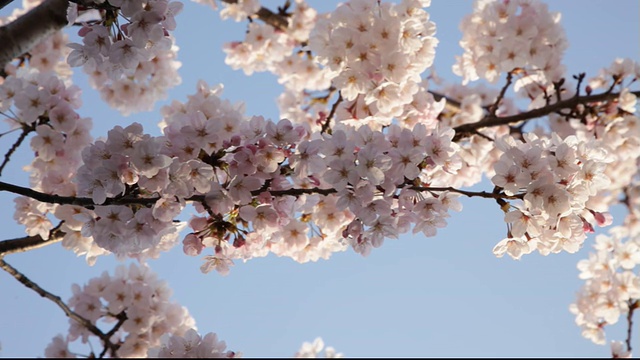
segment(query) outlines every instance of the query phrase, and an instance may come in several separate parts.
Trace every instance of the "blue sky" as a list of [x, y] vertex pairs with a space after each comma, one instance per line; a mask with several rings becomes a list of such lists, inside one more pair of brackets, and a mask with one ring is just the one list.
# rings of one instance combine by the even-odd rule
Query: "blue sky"
[[[333, 255], [330, 260], [301, 265], [289, 259], [272, 256], [243, 263], [238, 261], [227, 277], [199, 272], [200, 257], [186, 257], [179, 247], [149, 265], [174, 289], [173, 299], [189, 309], [201, 333], [216, 332], [231, 350], [241, 351], [247, 356], [292, 356], [304, 341], [311, 341], [318, 336], [347, 356], [498, 357], [608, 357], [610, 350], [582, 338], [568, 307], [582, 283], [578, 278], [577, 261], [586, 257], [594, 240], [592, 235], [578, 254], [530, 255], [519, 261], [495, 258], [490, 250], [506, 235], [502, 214], [494, 202], [483, 199], [462, 199], [464, 210], [448, 219], [449, 226], [432, 238], [406, 235], [397, 240], [388, 240], [365, 259], [351, 250]], [[220, 20], [218, 14], [204, 6], [186, 1], [184, 11], [177, 17], [178, 27], [175, 33], [180, 51], [182, 84], [171, 91], [168, 99], [156, 106], [156, 110], [173, 99], [184, 101], [201, 78], [210, 84], [225, 83], [224, 98], [247, 103], [247, 113], [278, 118], [275, 100], [281, 88], [270, 74], [258, 74], [248, 77], [225, 66], [221, 44], [244, 37], [245, 25]], [[555, 1], [549, 9], [562, 12], [562, 22], [570, 44], [564, 59], [569, 75], [584, 72], [591, 76], [619, 56], [640, 60], [640, 2], [628, 0], [591, 2]], [[0, 275], [0, 357], [43, 357], [45, 347], [57, 333], [66, 333], [68, 321], [54, 304], [38, 296], [2, 271]], [[112, 272], [118, 262], [112, 258], [99, 258], [95, 267], [88, 267], [82, 259], [56, 245], [27, 253], [8, 256], [5, 260], [48, 290], [68, 300], [72, 283], [82, 284], [106, 270]], [[450, 71], [455, 55], [461, 54], [459, 22], [472, 8], [472, 2], [434, 0], [429, 12], [437, 27], [436, 71], [449, 82], [460, 81]], [[137, 121], [156, 134], [159, 111], [124, 117], [107, 107], [96, 92], [88, 88], [84, 74], [77, 68], [74, 79], [84, 90], [82, 115], [94, 118], [94, 137], [104, 136], [111, 127]], [[1, 193], [3, 239], [24, 236], [24, 230], [13, 221], [13, 196]], [[28, 175], [20, 169], [31, 160], [28, 147], [19, 150], [1, 180], [26, 186]], [[620, 324], [607, 330], [608, 339], [624, 340], [625, 327]], [[333, 9], [338, 1], [310, 0], [309, 4], [324, 11]], [[0, 148], [3, 153], [13, 139], [0, 138]], [[274, 10], [279, 1], [262, 1]], [[486, 181], [474, 189], [490, 189]], [[634, 336], [637, 340], [640, 329], [635, 328]]]

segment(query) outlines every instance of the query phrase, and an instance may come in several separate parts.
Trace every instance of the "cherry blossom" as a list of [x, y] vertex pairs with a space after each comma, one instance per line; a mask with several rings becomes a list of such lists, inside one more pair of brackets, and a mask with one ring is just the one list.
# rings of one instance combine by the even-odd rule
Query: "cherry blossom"
[[[125, 115], [150, 109], [181, 81], [174, 37], [183, 3], [166, 0], [110, 0], [70, 4], [66, 19], [77, 25], [77, 42], [73, 43], [60, 31], [32, 46], [27, 53], [6, 64], [0, 73], [0, 111], [10, 130], [22, 133], [0, 167], [0, 172], [24, 140], [34, 159], [24, 168], [29, 174], [29, 189], [3, 183], [1, 190], [16, 193], [14, 218], [31, 238], [57, 242], [93, 265], [101, 255], [135, 259], [138, 263], [118, 267], [114, 275], [105, 273], [82, 286], [74, 284], [68, 306], [87, 322], [71, 320], [68, 334], [56, 336], [44, 351], [48, 357], [74, 356], [69, 346], [78, 340], [85, 345], [96, 335], [111, 357], [240, 357], [213, 333], [201, 334], [185, 307], [169, 301], [170, 289], [153, 274], [145, 261], [181, 245], [185, 255], [200, 258], [200, 271], [228, 275], [238, 263], [273, 254], [304, 263], [329, 258], [336, 252], [353, 251], [365, 257], [405, 233], [435, 237], [453, 211], [462, 211], [459, 196], [483, 198], [501, 209], [506, 232], [491, 251], [498, 258], [578, 252], [597, 228], [612, 225], [615, 204], [625, 205], [628, 215], [606, 234], [595, 234], [595, 251], [578, 263], [579, 278], [586, 281], [570, 308], [584, 337], [598, 344], [607, 344], [605, 327], [621, 323], [640, 306], [640, 281], [634, 268], [640, 263], [638, 159], [640, 155], [640, 122], [637, 118], [639, 62], [619, 57], [596, 75], [567, 77], [562, 61], [568, 44], [559, 15], [537, 0], [478, 0], [461, 24], [463, 53], [452, 68], [463, 84], [444, 84], [432, 67], [438, 43], [426, 0], [348, 0], [322, 15], [302, 0], [289, 1], [276, 13], [262, 7], [258, 0], [221, 1], [220, 18], [239, 21], [250, 19], [243, 39], [225, 44], [226, 64], [246, 75], [269, 71], [284, 88], [278, 98], [279, 118], [245, 114], [245, 105], [224, 99], [222, 84], [211, 86], [201, 79], [192, 94], [163, 105], [156, 136], [140, 123], [112, 127], [104, 138], [92, 139], [90, 118], [80, 115], [80, 89], [72, 84], [71, 67], [81, 67], [105, 102]], [[320, 339], [303, 344], [296, 357], [343, 357]], [[612, 340], [613, 357], [631, 357], [631, 345]], [[37, 4], [29, 0], [0, 23], [14, 20]], [[502, 89], [468, 83], [482, 78], [492, 85], [505, 78]], [[470, 191], [485, 177], [492, 187]], [[108, 336], [100, 331], [108, 324], [115, 324]], [[219, 9], [213, 0], [198, 1]]]

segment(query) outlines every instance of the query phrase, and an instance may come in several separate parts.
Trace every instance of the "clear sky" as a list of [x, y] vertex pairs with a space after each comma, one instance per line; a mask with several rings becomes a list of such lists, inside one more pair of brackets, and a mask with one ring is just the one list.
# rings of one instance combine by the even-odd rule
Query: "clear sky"
[[[161, 278], [167, 280], [174, 291], [173, 299], [189, 309], [201, 333], [216, 332], [231, 350], [242, 351], [246, 357], [292, 356], [303, 342], [321, 336], [327, 344], [350, 357], [397, 357], [408, 356], [435, 357], [609, 357], [609, 349], [583, 339], [568, 308], [582, 284], [575, 265], [591, 251], [592, 235], [579, 253], [544, 256], [532, 254], [519, 261], [495, 258], [491, 250], [507, 231], [496, 203], [485, 199], [461, 199], [465, 209], [448, 219], [449, 225], [432, 238], [406, 235], [397, 240], [387, 240], [366, 259], [350, 250], [336, 254], [329, 260], [301, 265], [289, 259], [272, 256], [236, 263], [228, 276], [200, 273], [201, 258], [184, 256], [180, 247], [149, 263]], [[224, 98], [247, 103], [247, 114], [276, 119], [278, 115], [275, 99], [281, 91], [273, 76], [261, 73], [248, 77], [225, 66], [222, 43], [243, 38], [246, 25], [220, 20], [218, 14], [201, 5], [186, 1], [184, 10], [176, 19], [179, 25], [175, 33], [180, 52], [182, 82], [156, 110], [174, 98], [184, 102], [200, 78], [211, 84], [225, 83]], [[592, 76], [619, 56], [640, 60], [640, 2], [631, 0], [607, 1], [550, 1], [549, 9], [562, 12], [562, 20], [570, 45], [564, 61], [569, 76], [583, 71]], [[0, 357], [43, 357], [45, 347], [55, 335], [67, 333], [68, 321], [60, 309], [0, 271]], [[72, 283], [82, 284], [104, 271], [114, 272], [116, 259], [101, 257], [93, 268], [57, 244], [36, 251], [8, 256], [4, 259], [46, 289], [68, 300]], [[460, 81], [450, 71], [455, 55], [461, 54], [459, 22], [472, 8], [472, 2], [435, 0], [428, 10], [437, 26], [438, 45], [435, 66], [440, 76], [451, 82]], [[85, 76], [78, 68], [73, 80], [84, 89], [82, 115], [94, 118], [94, 137], [104, 136], [112, 126], [137, 121], [157, 135], [158, 111], [124, 117], [107, 107], [96, 92], [88, 88]], [[13, 196], [0, 192], [2, 239], [24, 236], [24, 230], [13, 221]], [[27, 186], [28, 175], [20, 169], [32, 160], [27, 146], [19, 151], [1, 180]], [[621, 323], [607, 330], [608, 339], [624, 340], [625, 326]], [[325, 12], [336, 7], [337, 1], [309, 0], [309, 4]], [[0, 138], [0, 150], [3, 154], [14, 139]], [[492, 188], [486, 180], [474, 189], [483, 190]], [[279, 1], [262, 1], [274, 10]], [[634, 338], [638, 340], [640, 329], [635, 328]], [[2, 9], [0, 17], [10, 10]]]

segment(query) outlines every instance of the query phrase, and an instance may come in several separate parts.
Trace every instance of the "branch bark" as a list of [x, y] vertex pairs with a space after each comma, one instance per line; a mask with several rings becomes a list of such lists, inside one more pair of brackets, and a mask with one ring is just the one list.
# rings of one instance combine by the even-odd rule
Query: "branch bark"
[[69, 5], [68, 0], [45, 0], [44, 2], [30, 11], [7, 25], [0, 27], [0, 69], [4, 69], [4, 66], [15, 58], [27, 53], [30, 49], [46, 38], [67, 25], [67, 9]]
[[[289, 22], [287, 18], [272, 11], [262, 6], [251, 18], [257, 18], [269, 25], [275, 28], [280, 30], [284, 30], [288, 28]], [[238, 0], [221, 0], [224, 2], [230, 4], [236, 4]]]
[[0, 242], [0, 258], [6, 255], [17, 253], [25, 252], [36, 249], [62, 241], [65, 234], [62, 230], [55, 230], [50, 235], [49, 239], [45, 240], [39, 235], [4, 240]]
[[0, 10], [11, 3], [14, 0], [0, 0]]
[[[458, 126], [454, 128], [456, 134], [453, 141], [458, 140], [468, 135], [472, 135], [479, 129], [496, 126], [513, 124], [518, 122], [542, 117], [566, 108], [573, 108], [579, 104], [583, 104], [611, 100], [619, 97], [621, 93], [604, 92], [606, 93], [584, 96], [578, 96], [546, 106], [511, 116], [500, 117], [490, 114], [486, 116], [481, 120], [477, 122]], [[631, 93], [640, 98], [640, 91], [636, 91]]]

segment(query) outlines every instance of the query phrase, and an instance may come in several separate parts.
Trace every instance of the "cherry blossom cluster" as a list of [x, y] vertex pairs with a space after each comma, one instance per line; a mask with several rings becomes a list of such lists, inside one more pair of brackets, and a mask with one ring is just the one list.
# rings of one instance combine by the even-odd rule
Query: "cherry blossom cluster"
[[230, 350], [225, 351], [226, 347], [226, 342], [218, 340], [217, 334], [213, 333], [209, 333], [202, 337], [195, 329], [189, 329], [182, 335], [172, 333], [163, 335], [160, 346], [149, 349], [148, 353], [148, 357], [152, 358], [156, 357], [161, 358], [235, 358], [242, 357], [242, 353], [230, 351]]
[[[242, 69], [247, 76], [257, 71], [270, 71], [278, 77], [278, 82], [284, 86], [284, 90], [278, 99], [281, 118], [287, 118], [298, 124], [305, 124], [312, 131], [319, 131], [328, 114], [327, 103], [332, 93], [319, 95], [319, 97], [313, 97], [313, 93], [325, 91], [330, 88], [332, 75], [329, 68], [325, 68], [315, 61], [306, 46], [311, 31], [316, 24], [317, 12], [301, 0], [296, 0], [290, 12], [282, 16], [287, 25], [278, 27], [254, 22], [250, 24], [244, 40], [225, 44], [223, 49], [227, 54], [226, 63], [234, 69]], [[223, 3], [225, 7], [224, 14], [243, 8], [248, 15], [260, 8], [247, 0], [236, 4]], [[243, 16], [233, 17], [239, 19]]]
[[111, 130], [106, 141], [98, 141], [83, 152], [83, 164], [78, 171], [78, 195], [91, 197], [97, 205], [120, 199], [124, 205], [96, 206], [94, 210], [74, 208], [75, 215], [62, 218], [78, 225], [81, 236], [91, 236], [100, 247], [116, 254], [136, 255], [157, 247], [161, 242], [170, 243], [178, 229], [173, 220], [188, 202], [194, 203], [199, 214], [188, 221], [192, 231], [183, 241], [185, 253], [198, 256], [205, 248], [211, 248], [215, 254], [206, 256], [202, 271], [216, 270], [225, 274], [236, 257], [245, 260], [272, 252], [279, 256], [289, 256], [300, 262], [314, 261], [351, 246], [364, 256], [383, 243], [385, 237], [393, 237], [410, 230], [434, 236], [438, 227], [445, 227], [449, 209], [460, 210], [455, 194], [414, 185], [444, 186], [454, 184], [455, 174], [460, 165], [453, 129], [437, 126], [431, 130], [419, 123], [411, 130], [393, 124], [383, 131], [364, 126], [357, 128], [338, 126], [329, 134], [310, 136], [303, 125], [295, 125], [285, 119], [276, 123], [257, 117], [245, 118], [241, 107], [219, 99], [221, 87], [211, 88], [202, 82], [186, 104], [175, 101], [164, 109], [163, 137], [145, 135], [139, 123]]
[[[33, 68], [21, 68], [17, 73], [6, 77], [0, 87], [0, 112], [14, 129], [20, 129], [24, 134], [35, 133], [29, 142], [36, 158], [26, 168], [30, 173], [30, 181], [32, 189], [49, 194], [72, 196], [76, 194], [76, 188], [72, 181], [76, 171], [81, 162], [80, 151], [91, 142], [90, 130], [92, 121], [87, 118], [81, 118], [75, 110], [81, 106], [80, 89], [73, 85], [67, 86], [65, 82], [51, 72], [40, 72]], [[48, 240], [52, 225], [47, 216], [55, 210], [55, 205], [38, 202], [30, 198], [16, 198], [16, 210], [14, 217], [18, 223], [26, 225], [28, 235], [39, 235]]]
[[341, 353], [337, 353], [334, 348], [329, 346], [325, 347], [324, 341], [319, 336], [312, 343], [304, 342], [299, 351], [295, 354], [295, 358], [318, 358], [324, 348], [324, 355], [320, 357], [329, 358], [342, 358], [345, 356]]
[[287, 118], [295, 123], [304, 124], [312, 131], [320, 131], [322, 120], [326, 119], [328, 113], [327, 104], [331, 93], [318, 95], [325, 101], [311, 95], [317, 92], [325, 91], [331, 87], [330, 69], [321, 67], [314, 59], [306, 47], [310, 33], [316, 22], [317, 12], [311, 8], [302, 0], [295, 0], [293, 9], [283, 17], [288, 22], [286, 27], [275, 27], [266, 24], [250, 23], [247, 34], [242, 42], [225, 43], [224, 50], [227, 54], [226, 63], [234, 69], [241, 69], [248, 75], [258, 71], [269, 71], [276, 75], [279, 83], [284, 86], [284, 91], [278, 98], [281, 118]]
[[[435, 24], [429, 20], [429, 14], [422, 8], [429, 5], [429, 1], [405, 0], [397, 4], [380, 2], [373, 0], [353, 0], [339, 5], [333, 13], [319, 19], [309, 39], [309, 48], [316, 56], [316, 60], [331, 71], [332, 83], [340, 91], [342, 98], [346, 100], [341, 106], [345, 109], [359, 107], [363, 108], [363, 113], [382, 125], [388, 125], [392, 118], [402, 114], [405, 106], [413, 101], [414, 95], [419, 91], [420, 76], [432, 63], [435, 56], [435, 47], [438, 41], [435, 37]], [[356, 118], [363, 119], [365, 115]]]
[[547, 5], [537, 0], [477, 0], [474, 4], [474, 12], [463, 19], [460, 26], [463, 34], [460, 44], [464, 50], [464, 54], [457, 58], [457, 62], [453, 69], [456, 74], [463, 77], [463, 84], [482, 78], [494, 83], [498, 80], [500, 74], [511, 72], [518, 68], [521, 76], [517, 88], [524, 95], [532, 99], [538, 97], [544, 90], [552, 90], [552, 82], [560, 80], [563, 76], [564, 70], [561, 60], [568, 43], [560, 23], [560, 13], [549, 12]]
[[636, 115], [637, 99], [635, 95], [630, 92], [629, 86], [640, 78], [640, 65], [632, 60], [628, 59], [616, 59], [609, 68], [602, 70], [598, 76], [589, 80], [587, 91], [591, 92], [595, 89], [619, 89], [620, 97], [614, 102], [598, 102], [579, 106], [574, 113], [564, 116], [554, 114], [550, 115], [550, 129], [562, 137], [574, 135], [581, 139], [586, 139], [594, 136], [602, 140], [602, 145], [613, 160], [607, 164], [604, 173], [611, 181], [608, 187], [590, 200], [591, 205], [600, 209], [605, 209], [617, 203], [624, 188], [630, 184], [637, 172], [637, 162], [640, 157], [640, 120]]
[[224, 62], [233, 69], [242, 69], [246, 75], [250, 75], [254, 72], [259, 72], [268, 70], [273, 71], [277, 63], [283, 61], [285, 57], [291, 55], [296, 45], [295, 41], [284, 32], [280, 31], [269, 25], [252, 22], [249, 25], [245, 40], [242, 42], [233, 42], [225, 44], [223, 50], [228, 54]]
[[[624, 85], [625, 88], [633, 82], [640, 80], [640, 63], [628, 58], [616, 58], [609, 67], [600, 71], [599, 75], [589, 80], [589, 88], [592, 90], [612, 87], [613, 83]], [[627, 96], [622, 95], [620, 100], [621, 102], [620, 106], [628, 112], [634, 112], [633, 104], [627, 104], [625, 100], [630, 94], [625, 95]], [[626, 80], [627, 84], [623, 84]]]
[[[202, 269], [206, 272], [215, 269], [222, 273], [228, 272], [233, 258], [247, 259], [273, 252], [280, 256], [289, 256], [301, 262], [326, 258], [334, 251], [343, 251], [348, 244], [364, 255], [382, 244], [385, 237], [397, 237], [398, 233], [408, 231], [414, 223], [414, 231], [434, 236], [438, 227], [443, 227], [450, 208], [460, 210], [453, 194], [442, 193], [437, 195], [408, 188], [412, 182], [438, 184], [444, 173], [455, 173], [459, 160], [456, 155], [457, 145], [451, 141], [454, 132], [450, 129], [430, 129], [418, 124], [413, 131], [392, 124], [385, 133], [363, 126], [357, 129], [349, 127], [335, 128], [331, 134], [308, 139], [302, 126], [295, 127], [287, 119], [274, 124], [257, 116], [241, 124], [231, 124], [228, 115], [220, 118], [224, 130], [238, 129], [238, 135], [220, 133], [231, 139], [214, 137], [215, 129], [208, 128], [205, 118], [212, 119], [212, 104], [220, 104], [219, 99], [202, 91], [205, 87], [201, 86], [199, 94], [191, 97], [186, 105], [174, 103], [172, 107], [182, 110], [166, 121], [165, 133], [172, 144], [181, 144], [174, 150], [178, 156], [185, 156], [185, 149], [190, 153], [222, 153], [218, 150], [204, 147], [228, 143], [221, 160], [230, 165], [225, 173], [216, 170], [218, 183], [212, 182], [211, 191], [206, 196], [208, 209], [204, 207], [198, 210], [208, 215], [191, 218], [190, 225], [194, 231], [183, 240], [186, 254], [197, 255], [206, 247], [214, 248], [214, 255], [208, 255]], [[319, 189], [294, 197], [296, 189]], [[194, 133], [187, 142], [177, 140], [187, 133]], [[195, 111], [200, 121], [194, 123], [196, 116], [183, 114]], [[273, 192], [281, 192], [282, 196], [272, 196]]]
[[[597, 344], [606, 344], [604, 326], [616, 324], [622, 316], [630, 312], [630, 307], [637, 308], [640, 297], [640, 279], [637, 274], [637, 266], [640, 262], [640, 239], [638, 227], [618, 226], [609, 230], [608, 235], [603, 234], [596, 236], [594, 247], [596, 251], [589, 254], [589, 258], [578, 262], [579, 277], [586, 282], [577, 294], [576, 302], [570, 305], [570, 310], [576, 317], [576, 324], [581, 327], [583, 336]], [[613, 353], [621, 352], [620, 346], [612, 346]]]
[[[92, 279], [82, 287], [76, 284], [72, 285], [73, 295], [67, 304], [75, 313], [99, 327], [112, 325], [114, 333], [107, 338], [117, 348], [117, 357], [146, 357], [152, 348], [161, 347], [162, 341], [170, 335], [175, 339], [170, 342], [170, 352], [160, 350], [160, 356], [172, 354], [177, 356], [176, 352], [182, 345], [182, 355], [191, 356], [195, 351], [204, 356], [222, 355], [226, 357], [233, 357], [234, 352], [225, 352], [225, 342], [219, 342], [214, 334], [207, 334], [202, 340], [197, 334], [194, 320], [189, 314], [186, 308], [175, 302], [170, 301], [171, 291], [166, 282], [159, 280], [147, 265], [138, 265], [131, 263], [128, 267], [121, 265], [117, 268], [114, 275], [105, 272], [100, 276]], [[69, 349], [69, 345], [79, 340], [82, 344], [86, 344], [97, 335], [71, 318], [68, 335], [57, 335], [45, 350], [45, 357], [75, 357], [74, 353]], [[189, 345], [196, 345], [197, 349], [186, 348]], [[116, 354], [110, 353], [113, 358]], [[151, 353], [158, 351], [154, 349]]]
[[[68, 45], [73, 50], [66, 61], [72, 66], [83, 66], [84, 71], [89, 75], [91, 85], [100, 91], [102, 98], [110, 105], [124, 114], [152, 109], [156, 101], [165, 97], [168, 89], [180, 83], [180, 78], [177, 71], [181, 64], [176, 60], [177, 50], [170, 32], [176, 29], [175, 17], [183, 8], [182, 2], [164, 0], [132, 1], [112, 0], [107, 3], [103, 2], [97, 7], [107, 9], [104, 21], [84, 24], [78, 33], [82, 40], [82, 44], [72, 43]], [[123, 18], [127, 23], [119, 25]]]
[[91, 127], [91, 119], [80, 117], [76, 110], [81, 106], [80, 89], [74, 85], [68, 85], [53, 73], [40, 72], [32, 68], [23, 68], [14, 76], [8, 76], [0, 86], [0, 112], [6, 116], [8, 121], [13, 128], [20, 128], [24, 131], [36, 132], [30, 143], [36, 157], [28, 168], [31, 173], [31, 185], [35, 190], [62, 195], [75, 195], [75, 188], [71, 182], [73, 171], [80, 163], [80, 151], [91, 142], [89, 131]]
[[[295, 10], [287, 18], [288, 26], [285, 30], [268, 25], [251, 23], [244, 41], [226, 44], [227, 62], [234, 69], [242, 68], [248, 76], [255, 71], [269, 71], [278, 76], [278, 82], [284, 85], [285, 90], [278, 100], [282, 117], [306, 124], [311, 131], [320, 131], [330, 112], [326, 104], [332, 99], [333, 89], [339, 90], [344, 100], [337, 108], [334, 121], [345, 121], [356, 127], [365, 122], [372, 122], [380, 126], [389, 124], [393, 116], [404, 119], [411, 128], [418, 120], [435, 119], [431, 114], [440, 112], [433, 105], [432, 97], [424, 92], [426, 84], [421, 83], [420, 74], [431, 65], [437, 40], [433, 36], [435, 27], [422, 7], [430, 5], [428, 1], [405, 1], [400, 4], [390, 4], [380, 5], [375, 1], [364, 0], [340, 5], [334, 15], [319, 16], [302, 1], [296, 1]], [[329, 93], [312, 96], [317, 91], [324, 91]], [[284, 55], [274, 50], [288, 49]]]
[[220, 18], [225, 19], [230, 18], [237, 22], [244, 20], [250, 17], [254, 14], [260, 9], [261, 5], [259, 0], [238, 0], [238, 1], [231, 3], [223, 1], [221, 2], [223, 6], [220, 12]]
[[514, 196], [520, 200], [515, 205], [505, 202], [501, 204], [506, 214], [505, 219], [509, 227], [508, 236], [496, 245], [493, 251], [499, 257], [507, 253], [512, 257], [517, 259], [536, 250], [544, 255], [565, 251], [573, 253], [580, 249], [587, 233], [593, 232], [595, 225], [603, 226], [611, 224], [612, 218], [608, 213], [595, 210], [591, 207], [589, 199], [608, 187], [610, 180], [604, 173], [605, 166], [612, 160], [600, 142], [594, 138], [579, 141], [576, 136], [570, 136], [563, 139], [556, 134], [552, 134], [551, 138], [538, 136], [533, 133], [526, 133], [522, 142], [507, 136], [497, 140], [496, 144], [503, 153], [498, 162], [494, 165], [495, 173], [491, 180], [497, 188], [509, 196]]
[[[85, 222], [79, 229], [83, 237], [92, 237], [98, 246], [111, 252], [122, 255], [130, 255], [139, 254], [172, 246], [179, 229], [179, 224], [172, 221], [183, 210], [183, 204], [171, 200], [170, 197], [179, 194], [184, 197], [190, 194], [180, 193], [182, 189], [179, 183], [170, 181], [170, 177], [179, 174], [190, 174], [192, 164], [181, 163], [179, 158], [172, 160], [167, 156], [161, 154], [162, 138], [154, 138], [142, 134], [142, 125], [135, 123], [125, 128], [117, 127], [109, 131], [106, 141], [97, 141], [83, 151], [83, 164], [78, 170], [76, 179], [78, 186], [78, 194], [82, 196], [90, 196], [96, 204], [102, 204], [107, 197], [114, 197], [134, 193], [152, 194], [162, 190], [166, 197], [156, 201], [153, 207], [116, 205], [96, 206], [94, 210], [78, 209], [72, 218]], [[60, 220], [72, 221], [66, 217]], [[163, 172], [159, 174], [161, 168]]]
[[[304, 84], [308, 84], [311, 89], [328, 87], [323, 80], [322, 72], [309, 56], [299, 50], [294, 53], [295, 48], [299, 48], [307, 41], [316, 19], [316, 11], [308, 6], [303, 0], [295, 0], [295, 5], [291, 12], [286, 18], [287, 23], [286, 27], [279, 28], [268, 24], [251, 22], [244, 40], [225, 44], [223, 49], [227, 55], [225, 62], [234, 69], [242, 69], [246, 75], [250, 75], [254, 72], [269, 71], [278, 75], [280, 83], [288, 87], [300, 90], [305, 88]], [[261, 8], [258, 1], [245, 0], [234, 4], [223, 3], [225, 7], [220, 13], [223, 18], [232, 17], [239, 21], [255, 13]], [[316, 83], [323, 83], [322, 87]], [[294, 70], [300, 70], [299, 74]]]

